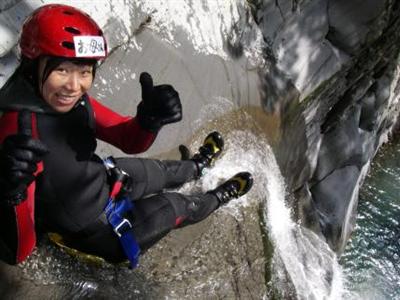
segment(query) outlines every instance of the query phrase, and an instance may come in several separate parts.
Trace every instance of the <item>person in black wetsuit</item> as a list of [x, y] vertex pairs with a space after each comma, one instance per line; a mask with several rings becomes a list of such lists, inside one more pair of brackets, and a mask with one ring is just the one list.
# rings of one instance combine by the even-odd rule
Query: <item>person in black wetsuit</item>
[[[0, 259], [11, 264], [21, 262], [30, 254], [36, 243], [36, 232], [55, 232], [61, 235], [68, 246], [83, 252], [96, 255], [112, 262], [120, 262], [129, 258], [126, 248], [133, 242], [143, 253], [173, 229], [201, 221], [223, 204], [248, 192], [253, 184], [252, 176], [247, 171], [237, 174], [215, 189], [204, 194], [188, 195], [165, 191], [201, 176], [204, 169], [210, 166], [223, 150], [223, 139], [217, 131], [207, 136], [198, 153], [191, 157], [186, 153], [184, 159], [163, 161], [130, 157], [109, 159], [107, 165], [95, 154], [97, 138], [105, 141], [130, 154], [143, 152], [150, 147], [161, 128], [167, 124], [180, 121], [182, 117], [182, 109], [179, 95], [171, 85], [154, 85], [152, 78], [148, 73], [141, 73], [142, 101], [138, 104], [136, 117], [124, 117], [106, 107], [87, 94], [93, 82], [98, 61], [107, 57], [107, 47], [101, 29], [88, 15], [68, 5], [46, 5], [35, 11], [24, 24], [20, 41], [21, 64], [0, 91], [0, 206]], [[119, 203], [120, 197], [135, 205], [122, 212], [116, 226], [105, 208], [109, 204]], [[108, 202], [120, 174], [123, 174], [122, 188], [113, 201]]]

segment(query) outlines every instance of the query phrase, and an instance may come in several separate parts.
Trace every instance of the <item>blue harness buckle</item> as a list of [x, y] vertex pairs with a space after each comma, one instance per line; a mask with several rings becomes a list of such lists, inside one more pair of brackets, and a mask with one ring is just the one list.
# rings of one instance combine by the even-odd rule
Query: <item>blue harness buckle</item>
[[[120, 238], [122, 235], [128, 231], [130, 231], [133, 227], [129, 220], [124, 218], [117, 226], [113, 228], [113, 230], [117, 235]], [[119, 232], [120, 229], [122, 229], [122, 233]], [[126, 227], [123, 227], [124, 226]]]
[[105, 165], [107, 169], [108, 173], [113, 173], [114, 177], [114, 183], [112, 187], [112, 191], [107, 204], [104, 209], [108, 222], [111, 226], [121, 242], [122, 247], [129, 261], [132, 268], [137, 267], [140, 253], [140, 248], [135, 238], [133, 231], [133, 227], [130, 221], [123, 216], [128, 212], [132, 212], [134, 209], [134, 205], [130, 198], [126, 196], [131, 186], [130, 187], [129, 175], [125, 172], [116, 167], [115, 163], [112, 157], [110, 157], [105, 160]]

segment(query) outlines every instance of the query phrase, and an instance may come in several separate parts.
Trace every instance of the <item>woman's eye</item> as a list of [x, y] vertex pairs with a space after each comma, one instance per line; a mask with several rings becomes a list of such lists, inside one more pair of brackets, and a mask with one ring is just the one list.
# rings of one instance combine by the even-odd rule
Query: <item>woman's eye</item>
[[84, 76], [88, 76], [92, 74], [92, 71], [90, 70], [84, 70], [80, 73]]
[[68, 71], [64, 68], [57, 68], [56, 71], [60, 73], [65, 73]]

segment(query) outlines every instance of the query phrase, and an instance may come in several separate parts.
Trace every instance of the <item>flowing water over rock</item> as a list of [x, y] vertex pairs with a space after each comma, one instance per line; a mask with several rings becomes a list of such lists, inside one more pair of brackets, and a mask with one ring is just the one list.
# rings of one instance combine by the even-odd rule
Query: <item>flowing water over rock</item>
[[[266, 223], [264, 229], [268, 234], [268, 238], [274, 247], [272, 261], [272, 274], [270, 283], [274, 288], [264, 296], [268, 298], [273, 297], [274, 289], [285, 299], [289, 298], [308, 299], [341, 299], [347, 293], [344, 288], [344, 279], [335, 254], [323, 240], [314, 233], [298, 224], [293, 220], [292, 211], [289, 207], [289, 200], [285, 188], [285, 184], [272, 150], [267, 141], [260, 133], [256, 136], [252, 133], [244, 131], [232, 131], [227, 136], [227, 151], [205, 177], [202, 184], [204, 190], [214, 187], [218, 181], [238, 171], [248, 170], [254, 174], [255, 180], [255, 190], [245, 197], [251, 197], [262, 200], [263, 214]], [[229, 128], [235, 128], [239, 124], [250, 124], [255, 121], [245, 114], [240, 114], [234, 117], [234, 123], [228, 122]], [[215, 105], [203, 109], [205, 115], [212, 116], [216, 106], [223, 110], [223, 102], [221, 98]]]
[[[273, 274], [274, 282], [284, 298], [313, 299], [341, 299], [345, 292], [343, 284], [343, 276], [335, 254], [321, 238], [311, 231], [294, 222], [291, 215], [292, 212], [287, 204], [290, 200], [287, 197], [283, 180], [278, 170], [276, 163], [273, 163], [274, 168], [265, 170], [269, 175], [265, 186], [269, 192], [269, 197], [266, 204], [265, 219], [268, 220], [268, 229], [270, 233], [270, 237], [275, 247], [273, 260], [274, 266]], [[287, 292], [288, 283], [285, 278], [289, 278], [289, 282], [293, 285], [294, 291]], [[270, 160], [274, 161], [273, 156]]]
[[[316, 234], [294, 222], [290, 217], [290, 210], [286, 207], [284, 202], [278, 199], [283, 197], [279, 194], [278, 198], [271, 198], [270, 202], [275, 202], [268, 205], [268, 212], [269, 226], [275, 246], [276, 246], [274, 260], [275, 265], [274, 270], [275, 281], [284, 298], [311, 299], [342, 299], [345, 293], [343, 282], [343, 275], [337, 260], [336, 256], [324, 241], [319, 238]], [[290, 279], [290, 284], [293, 284], [296, 297], [293, 292], [287, 293], [287, 286], [288, 282], [284, 281], [286, 276]]]

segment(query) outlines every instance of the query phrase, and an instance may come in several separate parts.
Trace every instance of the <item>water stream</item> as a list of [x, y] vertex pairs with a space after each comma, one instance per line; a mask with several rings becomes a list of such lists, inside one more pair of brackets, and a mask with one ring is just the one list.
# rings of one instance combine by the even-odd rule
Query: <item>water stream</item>
[[[203, 181], [206, 185], [204, 191], [216, 184], [210, 184], [210, 179], [216, 180], [227, 176], [233, 172], [246, 169], [253, 173], [256, 181], [251, 196], [264, 201], [264, 218], [266, 222], [266, 230], [269, 234], [269, 238], [274, 246], [272, 285], [279, 290], [284, 299], [295, 297], [302, 299], [342, 299], [347, 293], [344, 286], [344, 278], [336, 256], [325, 242], [314, 233], [296, 223], [293, 219], [288, 197], [285, 188], [285, 183], [268, 141], [260, 134], [256, 134], [246, 131], [234, 130], [227, 135], [227, 152], [217, 163], [210, 173], [211, 177], [206, 175]], [[229, 123], [230, 128], [236, 128], [255, 121], [245, 114], [235, 116], [233, 123]], [[210, 116], [215, 109], [211, 107], [208, 109], [204, 108], [205, 115]], [[220, 99], [217, 104], [220, 108], [228, 105]]]
[[271, 168], [265, 169], [267, 181], [266, 186], [270, 196], [266, 199], [265, 219], [268, 221], [268, 230], [270, 233], [270, 238], [275, 246], [273, 259], [274, 269], [275, 286], [281, 287], [280, 290], [284, 298], [292, 297], [292, 291], [287, 292], [287, 289], [281, 284], [285, 281], [285, 277], [288, 276], [295, 289], [295, 294], [298, 299], [341, 299], [345, 292], [343, 282], [343, 276], [335, 254], [330, 249], [327, 244], [311, 231], [294, 222], [291, 216], [291, 210], [287, 204], [288, 200], [285, 191], [284, 181], [280, 173], [277, 165], [271, 151], [268, 149], [270, 164]]

